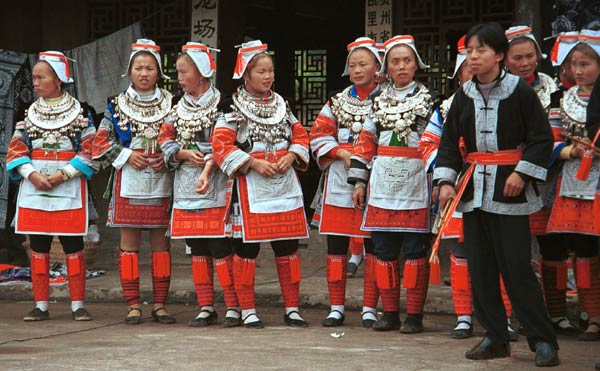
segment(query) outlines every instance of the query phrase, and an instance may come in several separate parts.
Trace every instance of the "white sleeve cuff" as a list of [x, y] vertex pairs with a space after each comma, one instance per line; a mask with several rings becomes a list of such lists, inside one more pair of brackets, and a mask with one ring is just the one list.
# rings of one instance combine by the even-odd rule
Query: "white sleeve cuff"
[[127, 148], [123, 148], [123, 149], [114, 161], [113, 160], [112, 166], [117, 170], [121, 169], [127, 161], [133, 151], [131, 149]]
[[17, 171], [23, 179], [28, 179], [31, 173], [35, 172], [36, 170], [31, 163], [25, 163], [17, 167]]
[[63, 169], [69, 174], [71, 175], [71, 178], [77, 177], [81, 175], [81, 172], [73, 166], [71, 164], [67, 164]]

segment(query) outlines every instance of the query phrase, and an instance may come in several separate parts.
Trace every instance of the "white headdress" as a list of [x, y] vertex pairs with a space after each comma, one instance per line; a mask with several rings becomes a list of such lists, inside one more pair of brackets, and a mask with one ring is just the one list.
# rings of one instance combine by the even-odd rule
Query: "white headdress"
[[342, 76], [346, 76], [349, 75], [349, 60], [350, 56], [356, 49], [361, 48], [367, 49], [369, 51], [375, 56], [378, 63], [382, 66], [382, 63], [375, 41], [370, 38], [366, 37], [359, 37], [354, 41], [348, 44], [347, 47], [348, 54], [347, 57], [344, 71]]
[[182, 51], [188, 55], [192, 60], [203, 77], [208, 78], [212, 77], [216, 70], [216, 65], [210, 48], [203, 44], [195, 42], [187, 42], [186, 45], [182, 46]]
[[384, 65], [383, 70], [385, 73], [386, 69], [386, 64], [387, 56], [390, 50], [394, 47], [398, 45], [406, 45], [412, 49], [416, 56], [418, 63], [419, 68], [424, 69], [429, 67], [429, 65], [426, 65], [422, 60], [417, 50], [415, 45], [413, 36], [409, 35], [396, 35], [384, 43], [385, 47]]
[[123, 77], [127, 76], [128, 72], [131, 67], [132, 61], [135, 55], [143, 50], [152, 54], [156, 60], [159, 68], [160, 76], [164, 79], [171, 79], [163, 73], [161, 60], [160, 53], [160, 46], [156, 45], [155, 41], [148, 39], [139, 39], [131, 45], [131, 49], [132, 48], [128, 64], [126, 71]]
[[69, 66], [68, 59], [63, 53], [56, 51], [46, 51], [39, 53], [39, 60], [47, 62], [55, 72], [60, 80], [64, 83], [73, 83], [74, 81], [71, 74]]
[[246, 69], [247, 65], [250, 61], [255, 55], [268, 52], [268, 44], [264, 44], [259, 40], [254, 40], [242, 44], [238, 51], [236, 62], [234, 69], [233, 79], [239, 79], [243, 76]]

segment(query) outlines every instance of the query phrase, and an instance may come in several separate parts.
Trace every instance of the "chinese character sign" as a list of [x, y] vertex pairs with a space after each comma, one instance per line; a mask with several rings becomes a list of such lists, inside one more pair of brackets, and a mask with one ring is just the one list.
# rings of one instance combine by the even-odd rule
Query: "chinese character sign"
[[218, 46], [218, 0], [192, 0], [191, 34], [191, 41], [200, 42], [210, 47], [217, 48]]
[[392, 31], [392, 7], [391, 0], [365, 0], [365, 36], [369, 37], [380, 43], [387, 41], [391, 37]]

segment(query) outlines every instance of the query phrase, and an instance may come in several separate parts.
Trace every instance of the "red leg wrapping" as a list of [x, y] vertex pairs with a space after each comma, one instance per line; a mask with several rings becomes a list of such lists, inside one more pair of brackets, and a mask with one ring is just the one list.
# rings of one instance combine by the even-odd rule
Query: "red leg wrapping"
[[451, 284], [455, 313], [457, 316], [466, 315], [472, 315], [472, 298], [468, 268], [467, 260], [463, 258], [458, 258], [451, 254]]
[[422, 314], [425, 301], [429, 285], [429, 276], [430, 270], [427, 258], [421, 258], [419, 259], [411, 259], [406, 261], [411, 265], [416, 267], [416, 280], [414, 288], [407, 288], [407, 314]]
[[192, 276], [196, 293], [198, 306], [210, 306], [214, 305], [214, 279], [213, 262], [211, 257], [203, 256], [192, 256]]
[[330, 301], [330, 305], [345, 305], [346, 276], [346, 271], [347, 255], [327, 255], [327, 279]]
[[171, 260], [169, 251], [152, 251], [152, 277], [154, 301], [155, 304], [159, 303], [162, 304], [166, 303], [167, 298], [170, 285], [171, 269]]
[[32, 251], [30, 259], [31, 267], [31, 272], [33, 295], [35, 301], [49, 301], [49, 254], [41, 253]]
[[289, 256], [290, 272], [290, 276], [291, 282], [295, 284], [300, 282], [302, 277], [301, 276], [300, 256], [297, 252], [290, 255]]
[[377, 284], [375, 269], [376, 264], [375, 263], [376, 257], [372, 254], [365, 254], [364, 277], [363, 286], [364, 290], [363, 299], [363, 306], [371, 308], [376, 308], [379, 298], [379, 292]]
[[578, 276], [579, 278], [580, 265], [579, 267], [580, 262], [588, 266], [583, 269], [587, 269], [587, 273], [589, 280], [589, 288], [578, 287], [582, 294], [581, 298], [584, 303], [583, 307], [585, 308], [590, 318], [592, 318], [600, 316], [600, 281], [599, 262], [598, 257], [592, 257], [590, 258], [578, 258], [577, 263]]
[[84, 301], [86, 282], [86, 265], [83, 250], [72, 254], [66, 254], [66, 260], [68, 277], [69, 283], [70, 297], [72, 301]]
[[376, 258], [376, 267], [377, 285], [381, 296], [384, 312], [395, 312], [399, 311], [399, 304], [400, 288], [398, 284], [398, 272], [397, 268], [398, 264], [398, 260], [390, 261], [383, 261]]
[[[541, 265], [542, 280], [547, 310], [551, 317], [561, 317], [566, 316], [566, 275], [567, 266], [565, 262], [548, 261], [544, 260]], [[565, 280], [562, 286], [559, 280]], [[564, 270], [564, 274], [560, 273]]]
[[411, 259], [407, 259], [404, 264], [403, 277], [403, 286], [406, 288], [415, 288], [417, 283], [417, 273], [418, 271], [417, 260]]
[[120, 275], [123, 294], [129, 306], [140, 303], [139, 292], [139, 277], [138, 254], [137, 252], [129, 252], [121, 251], [120, 256]]
[[362, 255], [363, 251], [364, 241], [364, 239], [359, 237], [350, 237], [349, 245], [349, 249], [352, 255]]
[[255, 259], [249, 259], [243, 258], [237, 255], [234, 255], [233, 260], [233, 264], [234, 286], [241, 309], [246, 309], [255, 308], [254, 288], [254, 284], [256, 261]]
[[235, 307], [239, 306], [239, 304], [235, 290], [233, 282], [234, 282], [233, 271], [233, 253], [221, 259], [216, 259], [215, 262], [219, 279], [220, 284], [223, 289], [225, 306], [229, 307]]
[[[279, 280], [285, 307], [299, 307], [299, 281], [294, 282], [292, 275], [292, 259], [298, 259], [298, 262], [293, 264], [299, 263], [299, 258], [296, 253], [287, 256], [277, 257], [275, 258]], [[296, 256], [292, 258], [295, 254]]]

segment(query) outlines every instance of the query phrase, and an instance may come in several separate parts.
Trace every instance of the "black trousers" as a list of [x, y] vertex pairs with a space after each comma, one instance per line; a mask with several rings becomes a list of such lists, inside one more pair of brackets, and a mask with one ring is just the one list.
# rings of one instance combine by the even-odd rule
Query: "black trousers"
[[[84, 249], [84, 245], [83, 240], [83, 236], [58, 236], [62, 246], [65, 254], [70, 254], [78, 252]], [[31, 250], [40, 253], [48, 253], [50, 252], [53, 236], [49, 235], [30, 235], [30, 246]]]
[[529, 220], [528, 216], [503, 215], [490, 213], [477, 209], [472, 212], [463, 214], [464, 228], [464, 243], [467, 253], [469, 271], [471, 275], [474, 308], [477, 318], [486, 330], [488, 338], [497, 343], [509, 343], [506, 322], [506, 312], [501, 298], [499, 276], [502, 274], [508, 296], [527, 337], [530, 349], [534, 352], [536, 343], [540, 341], [549, 342], [558, 348], [555, 332], [546, 310], [540, 285], [530, 265], [531, 256]]
[[598, 236], [570, 233], [553, 233], [536, 237], [540, 246], [540, 252], [544, 260], [549, 261], [555, 261], [559, 262], [567, 259], [570, 250], [574, 252], [577, 257], [588, 258], [598, 256]]
[[186, 238], [186, 243], [191, 249], [191, 256], [204, 256], [211, 257], [215, 259], [221, 259], [233, 253], [232, 243], [230, 238]]
[[[346, 255], [348, 251], [350, 238], [349, 236], [331, 235], [327, 235], [327, 254], [332, 255]], [[364, 238], [364, 246], [366, 254], [373, 254], [374, 247], [372, 242], [370, 238]]]
[[[233, 240], [233, 247], [234, 253], [243, 258], [254, 259], [257, 257], [260, 250], [260, 243], [243, 243], [242, 239], [237, 238]], [[292, 239], [290, 240], [285, 240], [271, 241], [270, 244], [276, 257], [280, 257], [290, 255], [294, 253], [298, 250], [299, 239]]]

